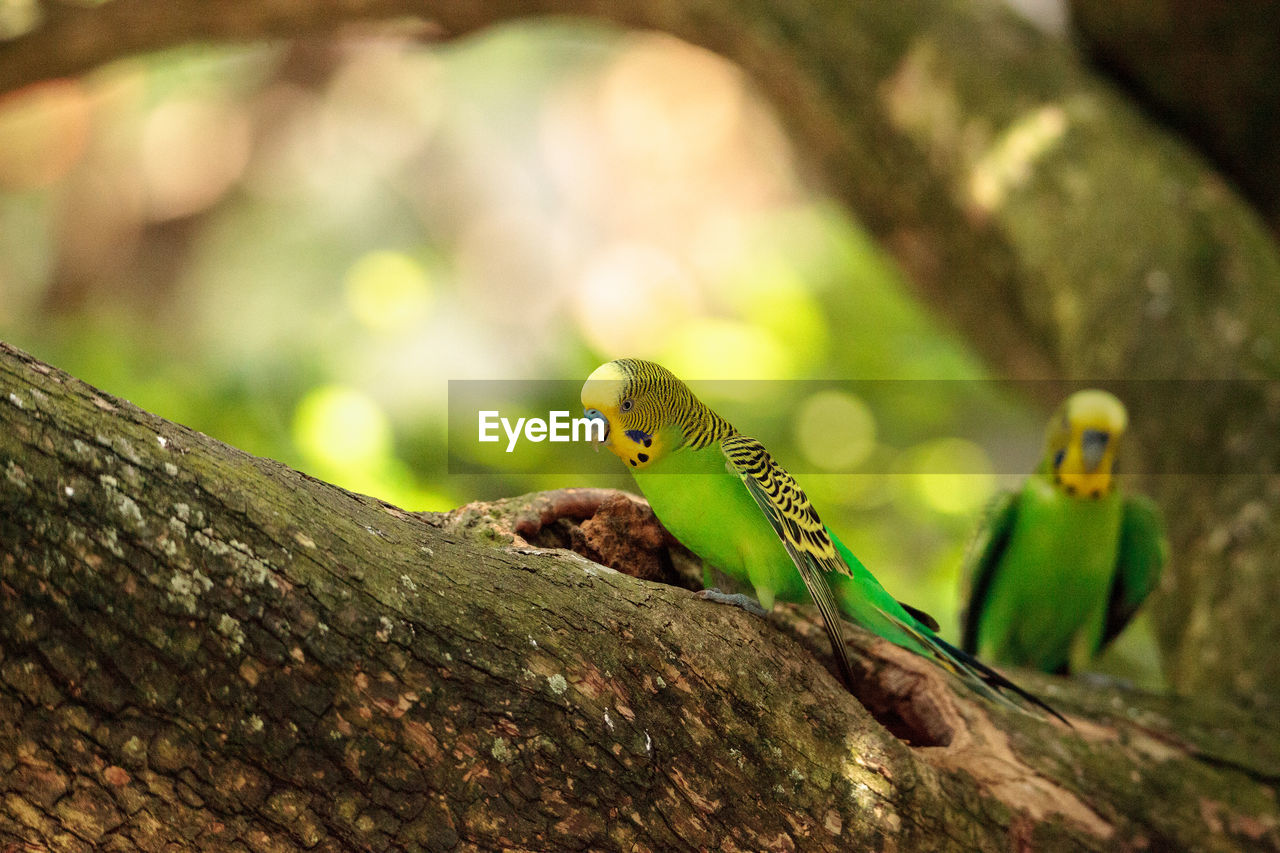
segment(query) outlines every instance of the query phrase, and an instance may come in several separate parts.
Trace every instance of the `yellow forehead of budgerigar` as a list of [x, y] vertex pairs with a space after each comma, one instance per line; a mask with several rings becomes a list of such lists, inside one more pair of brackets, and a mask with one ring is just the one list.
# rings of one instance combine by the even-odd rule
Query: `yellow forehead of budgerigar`
[[616, 406], [620, 401], [622, 390], [627, 380], [627, 375], [621, 366], [614, 360], [595, 369], [588, 377], [584, 383], [581, 394], [581, 400], [584, 407], [602, 410]]
[[1109, 392], [1097, 389], [1086, 389], [1074, 393], [1067, 400], [1065, 405], [1068, 420], [1074, 429], [1100, 429], [1112, 434], [1122, 434], [1127, 427], [1128, 418], [1126, 408], [1118, 398]]
[[611, 361], [601, 365], [592, 372], [587, 379], [588, 382], [594, 381], [607, 382], [611, 381], [616, 382], [626, 381], [627, 375], [621, 364], [617, 361]]

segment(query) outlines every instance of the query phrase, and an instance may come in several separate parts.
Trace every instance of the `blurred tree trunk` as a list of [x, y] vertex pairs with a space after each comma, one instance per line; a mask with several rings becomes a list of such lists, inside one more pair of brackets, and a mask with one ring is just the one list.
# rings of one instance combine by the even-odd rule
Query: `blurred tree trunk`
[[[76, 73], [128, 53], [199, 39], [255, 39], [333, 29], [345, 21], [419, 15], [444, 38], [532, 14], [564, 14], [665, 31], [737, 61], [774, 102], [816, 177], [896, 254], [920, 294], [972, 338], [999, 375], [1021, 378], [1275, 380], [1280, 374], [1280, 253], [1256, 213], [1196, 154], [1093, 74], [1071, 48], [1030, 28], [996, 2], [813, 0], [646, 2], [547, 0], [532, 3], [393, 0], [282, 0], [265, 5], [248, 0], [109, 0], [101, 5], [45, 4], [40, 27], [0, 47], [0, 92], [54, 75]], [[1137, 395], [1127, 455], [1153, 474], [1144, 484], [1167, 511], [1175, 557], [1153, 607], [1173, 683], [1179, 691], [1226, 693], [1276, 707], [1280, 696], [1280, 573], [1280, 523], [1280, 405], [1256, 412], [1256, 395], [1189, 385], [1172, 408]], [[1045, 383], [1042, 403], [1051, 407], [1054, 385]], [[1233, 472], [1239, 476], [1191, 476], [1202, 471]]]
[[1258, 206], [1276, 233], [1280, 233], [1280, 92], [1280, 6], [1273, 2], [1205, 3], [1195, 0], [1071, 0], [1074, 21], [1098, 61], [1159, 115], [1196, 141]]
[[767, 620], [695, 598], [687, 590], [628, 577], [568, 551], [532, 547], [523, 539], [566, 534], [635, 566], [666, 547], [641, 502], [584, 491], [553, 493], [421, 517], [336, 488], [138, 410], [4, 345], [0, 347], [0, 850], [956, 850], [1280, 849], [1280, 753], [1271, 719], [1219, 703], [1137, 695], [1039, 676], [1029, 683], [1073, 718], [1074, 728], [985, 704], [926, 661], [853, 629], [861, 705], [818, 660], [822, 631], [788, 611]]

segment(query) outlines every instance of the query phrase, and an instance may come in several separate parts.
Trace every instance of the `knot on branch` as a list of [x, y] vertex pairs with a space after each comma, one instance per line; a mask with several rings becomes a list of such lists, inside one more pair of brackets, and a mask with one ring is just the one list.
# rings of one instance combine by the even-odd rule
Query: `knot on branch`
[[442, 526], [500, 539], [510, 544], [569, 549], [593, 561], [631, 576], [696, 590], [701, 588], [700, 561], [666, 530], [643, 498], [613, 489], [567, 488], [494, 501], [470, 503], [444, 516]]

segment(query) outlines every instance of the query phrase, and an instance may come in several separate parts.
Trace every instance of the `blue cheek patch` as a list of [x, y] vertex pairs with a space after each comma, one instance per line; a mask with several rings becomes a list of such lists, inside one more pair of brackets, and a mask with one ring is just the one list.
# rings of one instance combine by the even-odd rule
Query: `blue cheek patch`
[[625, 435], [634, 442], [642, 444], [646, 447], [651, 446], [652, 440], [651, 436], [644, 431], [632, 429], [625, 431]]

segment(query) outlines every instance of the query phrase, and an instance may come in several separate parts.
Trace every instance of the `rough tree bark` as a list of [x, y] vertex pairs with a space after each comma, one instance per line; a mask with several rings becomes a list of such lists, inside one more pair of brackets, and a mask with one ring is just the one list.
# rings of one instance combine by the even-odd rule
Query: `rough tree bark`
[[1280, 233], [1280, 115], [1280, 67], [1274, 59], [1280, 54], [1280, 5], [1273, 3], [1202, 3], [1191, 0], [1123, 0], [1119, 2], [1071, 0], [1073, 18], [1098, 61], [1150, 105], [1154, 112], [1196, 140], [1222, 167], [1261, 210], [1275, 232]]
[[[419, 518], [325, 485], [159, 420], [6, 349], [0, 364], [0, 841], [55, 847], [268, 849], [627, 848], [1071, 848], [1278, 848], [1280, 761], [1268, 707], [1280, 694], [1280, 611], [1277, 410], [1245, 421], [1230, 394], [1206, 413], [1189, 405], [1138, 421], [1135, 440], [1152, 466], [1174, 471], [1207, 430], [1232, 431], [1202, 465], [1254, 472], [1248, 478], [1158, 477], [1149, 483], [1169, 512], [1177, 559], [1157, 606], [1184, 702], [1037, 678], [1028, 681], [1077, 721], [1072, 731], [956, 697], [933, 669], [878, 643], [856, 640], [868, 673], [860, 693], [880, 725], [774, 623], [690, 601], [686, 593], [608, 572], [578, 558], [506, 544], [500, 517]], [[669, 32], [735, 59], [776, 103], [819, 179], [892, 247], [919, 287], [1009, 376], [1274, 378], [1280, 370], [1280, 259], [1259, 221], [1204, 164], [1087, 73], [1076, 56], [983, 3], [900, 2], [491, 3], [112, 0], [96, 6], [45, 3], [42, 26], [0, 47], [0, 91], [87, 68], [121, 55], [198, 38], [249, 39], [328, 29], [343, 21], [421, 14], [450, 36], [533, 12], [574, 14]], [[1214, 691], [1251, 696], [1259, 712], [1212, 700]]]
[[[343, 22], [417, 14], [446, 37], [533, 14], [565, 14], [666, 31], [738, 62], [774, 102], [817, 178], [892, 248], [920, 293], [974, 340], [1000, 374], [1020, 378], [1223, 378], [1250, 381], [1280, 377], [1280, 253], [1256, 215], [1203, 161], [1091, 74], [1071, 48], [1037, 33], [993, 2], [798, 0], [692, 0], [686, 3], [551, 0], [483, 3], [411, 0], [281, 0], [266, 5], [250, 0], [111, 0], [98, 6], [43, 3], [44, 21], [36, 30], [0, 46], [0, 92], [58, 74], [76, 73], [126, 53], [198, 39], [250, 39], [332, 29]], [[1153, 607], [1174, 686], [1180, 691], [1229, 694], [1276, 707], [1280, 694], [1280, 611], [1269, 603], [1279, 599], [1280, 406], [1261, 409], [1223, 386], [1187, 389], [1179, 406], [1150, 410], [1138, 399], [1129, 454], [1160, 475], [1144, 484], [1167, 510], [1175, 558]], [[1179, 476], [1190, 462], [1200, 471], [1245, 472], [1234, 477]]]
[[572, 552], [533, 547], [528, 540], [572, 541], [594, 556], [659, 570], [670, 557], [661, 529], [638, 500], [573, 491], [420, 516], [338, 489], [144, 412], [0, 344], [0, 849], [33, 850], [719, 850], [1280, 849], [1280, 749], [1269, 721], [1213, 701], [1187, 702], [1029, 676], [1029, 684], [1071, 716], [1074, 728], [985, 704], [916, 656], [854, 630], [862, 705], [819, 663], [820, 631], [792, 614], [768, 621], [693, 597], [687, 590], [615, 572]]

